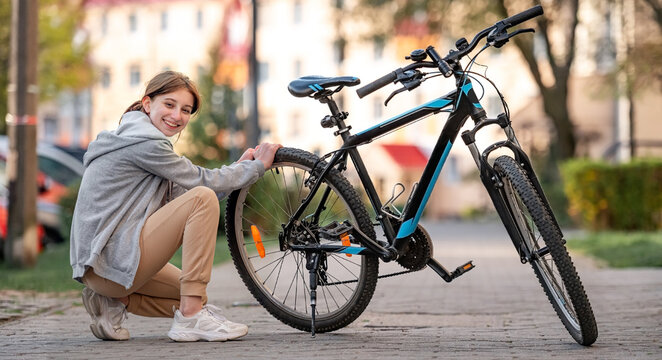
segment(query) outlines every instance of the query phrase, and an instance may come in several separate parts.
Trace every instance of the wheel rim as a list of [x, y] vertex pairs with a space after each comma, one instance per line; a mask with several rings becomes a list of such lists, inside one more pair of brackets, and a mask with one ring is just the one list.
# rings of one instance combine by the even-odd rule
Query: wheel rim
[[[309, 191], [305, 184], [310, 168], [294, 163], [278, 163], [271, 167], [258, 182], [240, 191], [237, 202], [234, 221], [236, 239], [242, 260], [257, 289], [272, 303], [289, 314], [307, 321], [310, 317], [309, 273], [306, 267], [306, 258], [304, 253], [290, 250], [280, 251], [278, 235], [282, 228], [281, 224], [285, 224]], [[323, 321], [347, 309], [358, 296], [362, 287], [366, 265], [364, 256], [348, 257], [344, 254], [331, 254], [325, 253], [327, 269], [318, 272], [318, 277], [326, 277], [325, 284], [318, 284], [317, 295], [316, 317], [318, 321]], [[319, 217], [319, 225], [323, 226], [333, 221], [349, 220], [352, 224], [356, 224], [356, 220], [347, 203], [333, 186], [323, 183], [311, 204], [315, 206], [319, 204], [321, 196], [327, 186], [331, 189], [326, 208]], [[265, 250], [264, 258], [259, 256], [251, 229], [251, 224], [259, 230]], [[301, 218], [310, 221], [313, 212], [310, 205]], [[310, 230], [312, 226], [303, 226]]]
[[545, 249], [547, 246], [530, 213], [517, 192], [508, 180], [504, 178], [504, 187], [506, 191], [509, 204], [514, 209], [513, 214], [530, 256], [530, 261], [540, 275], [551, 295], [571, 327], [578, 331], [580, 330], [577, 314], [573, 306], [569, 293], [566, 288], [561, 275], [553, 259], [552, 255], [549, 251], [541, 256], [531, 256], [531, 254], [540, 254], [541, 249]]

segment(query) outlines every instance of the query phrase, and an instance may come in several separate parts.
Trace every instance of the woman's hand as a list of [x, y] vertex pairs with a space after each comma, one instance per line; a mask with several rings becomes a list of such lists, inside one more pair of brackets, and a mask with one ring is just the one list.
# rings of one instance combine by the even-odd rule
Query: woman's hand
[[253, 154], [253, 158], [256, 160], [259, 160], [263, 162], [265, 169], [267, 169], [272, 165], [276, 151], [283, 146], [279, 144], [263, 143], [255, 147]]
[[241, 156], [237, 161], [238, 162], [240, 162], [246, 160], [253, 160], [255, 159], [254, 156], [255, 149], [253, 148], [248, 148]]

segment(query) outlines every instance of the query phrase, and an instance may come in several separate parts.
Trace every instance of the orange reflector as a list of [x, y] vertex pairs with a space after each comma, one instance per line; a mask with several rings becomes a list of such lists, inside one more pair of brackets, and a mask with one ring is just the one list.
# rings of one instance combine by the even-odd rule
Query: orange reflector
[[[346, 233], [341, 235], [341, 242], [343, 246], [351, 246], [350, 239], [349, 235]], [[351, 257], [353, 255], [351, 254], [346, 254], [347, 257]]]
[[255, 225], [251, 225], [251, 230], [253, 239], [257, 250], [260, 257], [263, 258], [265, 257], [265, 249], [263, 244], [261, 240], [261, 236], [259, 231], [257, 227]]
[[467, 270], [473, 267], [474, 266], [470, 263], [463, 266], [464, 270]]

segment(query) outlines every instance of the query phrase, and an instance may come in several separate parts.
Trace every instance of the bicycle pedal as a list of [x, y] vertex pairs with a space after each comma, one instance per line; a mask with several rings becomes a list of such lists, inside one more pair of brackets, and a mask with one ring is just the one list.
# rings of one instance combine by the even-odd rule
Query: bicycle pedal
[[452, 278], [456, 278], [471, 270], [475, 267], [472, 261], [470, 261], [462, 265], [457, 267], [455, 271], [454, 270], [451, 274]]
[[319, 229], [319, 233], [320, 237], [325, 239], [332, 240], [341, 240], [342, 235], [350, 233], [353, 229], [352, 225], [347, 222], [339, 223], [335, 221]]

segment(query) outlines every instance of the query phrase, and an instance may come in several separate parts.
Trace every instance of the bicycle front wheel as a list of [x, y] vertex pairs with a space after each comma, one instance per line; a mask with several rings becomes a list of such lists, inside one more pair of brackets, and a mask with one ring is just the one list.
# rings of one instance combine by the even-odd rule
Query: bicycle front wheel
[[588, 346], [594, 343], [597, 339], [598, 331], [592, 309], [580, 279], [564, 244], [560, 230], [544, 205], [543, 201], [526, 174], [513, 158], [506, 156], [500, 156], [494, 163], [495, 170], [501, 174], [504, 192], [511, 214], [518, 229], [522, 236], [530, 262], [539, 281], [562, 322], [573, 338], [580, 344]]
[[[306, 267], [306, 253], [286, 248], [281, 252], [279, 237], [284, 237], [283, 228], [308, 194], [312, 183], [306, 181], [318, 176], [324, 164], [318, 164], [318, 157], [302, 150], [282, 147], [277, 153], [274, 163], [256, 183], [234, 192], [229, 196], [225, 217], [229, 248], [236, 267], [243, 281], [258, 302], [275, 317], [287, 325], [305, 331], [311, 331], [309, 272]], [[316, 321], [315, 332], [328, 332], [344, 327], [356, 319], [363, 311], [371, 299], [376, 285], [378, 273], [378, 259], [374, 256], [348, 256], [344, 254], [322, 253], [318, 273], [317, 300], [315, 316]], [[347, 221], [374, 239], [375, 233], [368, 214], [358, 194], [338, 170], [333, 169], [325, 177], [313, 200], [300, 218], [297, 227], [284, 242], [317, 241], [315, 235], [319, 228], [334, 222], [340, 223]], [[317, 169], [312, 176], [311, 171], [317, 164]]]

